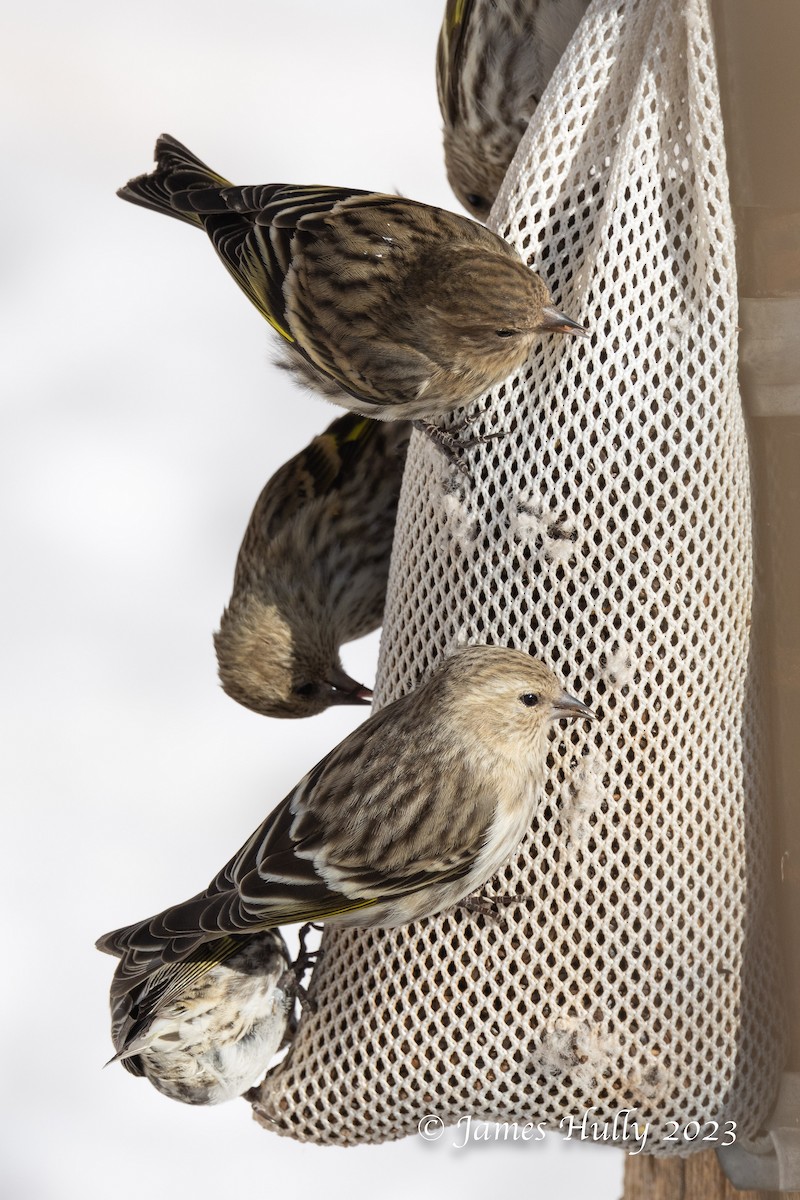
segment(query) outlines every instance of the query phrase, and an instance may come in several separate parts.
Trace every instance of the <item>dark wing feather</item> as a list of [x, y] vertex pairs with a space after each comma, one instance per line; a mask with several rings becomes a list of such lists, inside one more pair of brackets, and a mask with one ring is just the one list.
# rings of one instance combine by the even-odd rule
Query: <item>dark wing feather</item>
[[259, 544], [275, 537], [286, 524], [313, 499], [329, 495], [351, 479], [361, 457], [368, 452], [375, 439], [378, 423], [367, 418], [348, 413], [334, 421], [303, 450], [282, 466], [266, 484], [257, 501], [240, 550], [243, 562], [249, 563], [260, 558]]
[[386, 197], [382, 194], [362, 190], [313, 185], [267, 185], [272, 189], [269, 195], [264, 187], [231, 189], [229, 195], [240, 193], [240, 203], [247, 204], [252, 196], [252, 212], [257, 212], [256, 219], [258, 224], [291, 230], [312, 225], [320, 218], [326, 217], [336, 205], [358, 197], [361, 204], [366, 197], [368, 203], [382, 203]]
[[277, 234], [256, 224], [252, 216], [240, 216], [232, 212], [226, 211], [218, 215], [203, 216], [203, 224], [220, 258], [235, 281], [266, 320], [286, 341], [294, 342], [286, 321], [283, 284], [291, 255], [285, 236]]
[[292, 239], [298, 227], [309, 228], [327, 217], [334, 205], [356, 198], [367, 197], [374, 203], [380, 203], [385, 197], [353, 189], [296, 186], [276, 183], [272, 184], [200, 188], [196, 187], [173, 197], [173, 205], [197, 214], [224, 264], [237, 283], [266, 320], [289, 342], [294, 342], [286, 318], [283, 284], [292, 260]]
[[[295, 851], [291, 831], [294, 818], [291, 807], [300, 790], [313, 790], [331, 755], [321, 760], [260, 826], [203, 892], [146, 920], [105, 934], [96, 943], [98, 949], [121, 958], [111, 988], [112, 999], [129, 991], [150, 975], [196, 955], [203, 959], [203, 944], [225, 935], [240, 934], [299, 921], [321, 919], [354, 908], [366, 907], [374, 902], [369, 898], [349, 900], [328, 888], [316, 872], [311, 861], [298, 858], [291, 885], [285, 884], [279, 876], [272, 882], [258, 866], [274, 854], [278, 864]], [[246, 878], [248, 892], [238, 890]]]
[[467, 30], [474, 6], [474, 0], [448, 0], [437, 46], [437, 86], [440, 109], [446, 120], [451, 124], [456, 123], [459, 115], [458, 94], [458, 82], [461, 76], [463, 55], [466, 41]]
[[158, 1012], [185, 993], [189, 987], [212, 967], [224, 962], [242, 948], [242, 938], [227, 937], [202, 945], [178, 964], [165, 966], [149, 975], [133, 994], [128, 988], [116, 993], [112, 986], [112, 999], [116, 999], [120, 1009], [115, 1036], [115, 1050], [122, 1055], [134, 1041], [144, 1034]]
[[[203, 892], [141, 923], [107, 935], [97, 945], [122, 957], [112, 988], [112, 996], [136, 987], [147, 975], [197, 954], [203, 958], [201, 943], [299, 921], [322, 919], [362, 909], [445, 882], [463, 878], [471, 869], [484, 844], [494, 806], [484, 804], [465, 775], [463, 788], [458, 782], [458, 763], [445, 763], [430, 745], [426, 757], [435, 756], [450, 787], [455, 779], [457, 796], [464, 799], [453, 825], [444, 830], [428, 823], [429, 797], [419, 794], [419, 780], [415, 774], [394, 778], [395, 761], [407, 736], [400, 710], [417, 699], [414, 692], [381, 710], [364, 723], [356, 740], [348, 739], [322, 759], [258, 828]], [[379, 818], [385, 788], [390, 787], [393, 805], [405, 816], [393, 838], [374, 856], [375, 834], [365, 817], [374, 802], [373, 821]]]

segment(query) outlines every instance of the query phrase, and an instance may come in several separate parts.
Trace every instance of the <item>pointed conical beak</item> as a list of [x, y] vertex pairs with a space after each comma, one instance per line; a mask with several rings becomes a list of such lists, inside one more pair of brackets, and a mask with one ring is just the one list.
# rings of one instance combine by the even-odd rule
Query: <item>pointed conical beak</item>
[[589, 333], [587, 329], [562, 312], [550, 306], [544, 306], [542, 310], [542, 320], [537, 329], [543, 332], [552, 332], [570, 334], [589, 337]]
[[568, 718], [580, 718], [592, 720], [597, 719], [596, 714], [590, 707], [566, 692], [562, 692], [560, 696], [552, 703], [552, 719], [556, 720]]
[[336, 667], [328, 675], [326, 681], [331, 689], [330, 704], [371, 705], [373, 695], [371, 690], [353, 679], [343, 671], [343, 669]]

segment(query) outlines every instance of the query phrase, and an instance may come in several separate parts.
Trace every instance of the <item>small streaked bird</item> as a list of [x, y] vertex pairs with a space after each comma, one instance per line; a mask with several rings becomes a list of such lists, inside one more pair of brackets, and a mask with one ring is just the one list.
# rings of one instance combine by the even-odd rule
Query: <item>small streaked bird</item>
[[113, 1061], [119, 1061], [134, 1075], [146, 1077], [162, 1094], [189, 1104], [217, 1104], [240, 1095], [256, 1082], [291, 1035], [299, 983], [283, 938], [278, 931], [268, 931], [204, 943], [199, 956], [147, 978], [141, 986], [112, 995], [112, 1038], [117, 1052]]
[[371, 692], [346, 674], [339, 659], [340, 646], [381, 626], [397, 508], [411, 426], [406, 422], [381, 423], [350, 413], [339, 418], [276, 472], [263, 489], [253, 511], [238, 555], [232, 595], [214, 638], [222, 687], [234, 700], [261, 714], [288, 718], [313, 716], [333, 704], [369, 704]]
[[303, 377], [320, 381], [318, 391], [354, 412], [381, 420], [416, 420], [430, 432], [432, 420], [466, 404], [525, 364], [533, 342], [545, 332], [585, 333], [580, 325], [553, 307], [546, 285], [501, 238], [466, 218], [395, 195], [331, 187], [272, 184], [236, 187], [210, 169], [174, 138], [163, 134], [155, 146], [156, 169], [119, 189], [121, 198], [204, 229], [229, 272], [293, 355], [303, 360]]
[[447, 0], [437, 51], [437, 87], [444, 128], [445, 159], [451, 188], [466, 209], [483, 221], [487, 217], [521, 139], [558, 62], [591, 0]]
[[112, 1002], [152, 980], [155, 988], [166, 975], [174, 988], [201, 971], [205, 944], [221, 937], [267, 929], [293, 922], [326, 921], [336, 926], [397, 926], [450, 908], [488, 881], [506, 862], [530, 825], [545, 773], [548, 726], [557, 719], [595, 716], [585, 704], [562, 691], [552, 670], [521, 651], [489, 646], [456, 649], [417, 689], [379, 711], [348, 736], [299, 782], [202, 893], [151, 918], [104, 935], [97, 947], [121, 957], [112, 985]]

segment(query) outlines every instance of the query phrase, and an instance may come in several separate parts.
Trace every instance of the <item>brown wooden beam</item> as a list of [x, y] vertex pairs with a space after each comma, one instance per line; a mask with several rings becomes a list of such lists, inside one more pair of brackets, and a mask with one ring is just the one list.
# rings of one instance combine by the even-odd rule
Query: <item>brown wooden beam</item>
[[734, 1188], [721, 1171], [714, 1151], [706, 1151], [684, 1159], [647, 1157], [643, 1155], [626, 1156], [623, 1200], [800, 1200], [800, 1192], [781, 1193], [758, 1191], [741, 1191]]

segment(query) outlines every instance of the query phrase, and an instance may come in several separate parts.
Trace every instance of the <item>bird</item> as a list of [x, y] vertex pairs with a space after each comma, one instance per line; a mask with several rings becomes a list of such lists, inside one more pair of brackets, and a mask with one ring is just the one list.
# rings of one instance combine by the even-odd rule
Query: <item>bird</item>
[[535, 339], [547, 332], [586, 334], [582, 325], [553, 307], [547, 286], [503, 239], [467, 218], [400, 196], [337, 187], [272, 184], [236, 187], [217, 174], [174, 138], [164, 133], [155, 144], [156, 169], [129, 181], [117, 194], [124, 199], [204, 229], [229, 273], [277, 334], [306, 379], [318, 381], [321, 395], [374, 420], [413, 420], [437, 442], [435, 419], [465, 405], [524, 365]]
[[339, 655], [341, 645], [371, 632], [382, 624], [397, 507], [411, 427], [408, 422], [380, 422], [345, 412], [272, 476], [257, 500], [238, 553], [232, 595], [214, 637], [220, 680], [227, 694], [251, 710], [271, 717], [296, 718], [312, 716], [335, 704], [370, 704], [372, 692], [345, 673]]
[[443, 121], [445, 158], [449, 183], [462, 205], [479, 220], [486, 220], [508, 168], [549, 79], [588, 6], [590, 0], [448, 0], [438, 41], [436, 69], [438, 98]]
[[217, 1104], [241, 1095], [263, 1074], [278, 1051], [288, 1042], [295, 1028], [294, 1009], [305, 960], [295, 970], [284, 939], [276, 929], [203, 943], [202, 962], [193, 962], [194, 971], [183, 975], [176, 967], [145, 980], [141, 986], [112, 997], [112, 1039], [117, 1052], [111, 1062], [119, 1061], [132, 1075], [146, 1077], [156, 1089], [171, 1098], [192, 1105]]
[[519, 650], [484, 645], [456, 648], [417, 688], [377, 711], [322, 759], [288, 794], [202, 892], [147, 919], [105, 934], [96, 945], [120, 958], [112, 985], [112, 1001], [153, 978], [155, 988], [165, 976], [175, 985], [201, 971], [205, 942], [298, 922], [322, 921], [339, 927], [392, 927], [430, 916], [455, 905], [484, 885], [506, 862], [530, 825], [545, 775], [548, 726], [561, 718], [594, 718], [592, 708], [562, 690], [554, 673], [542, 662]]

